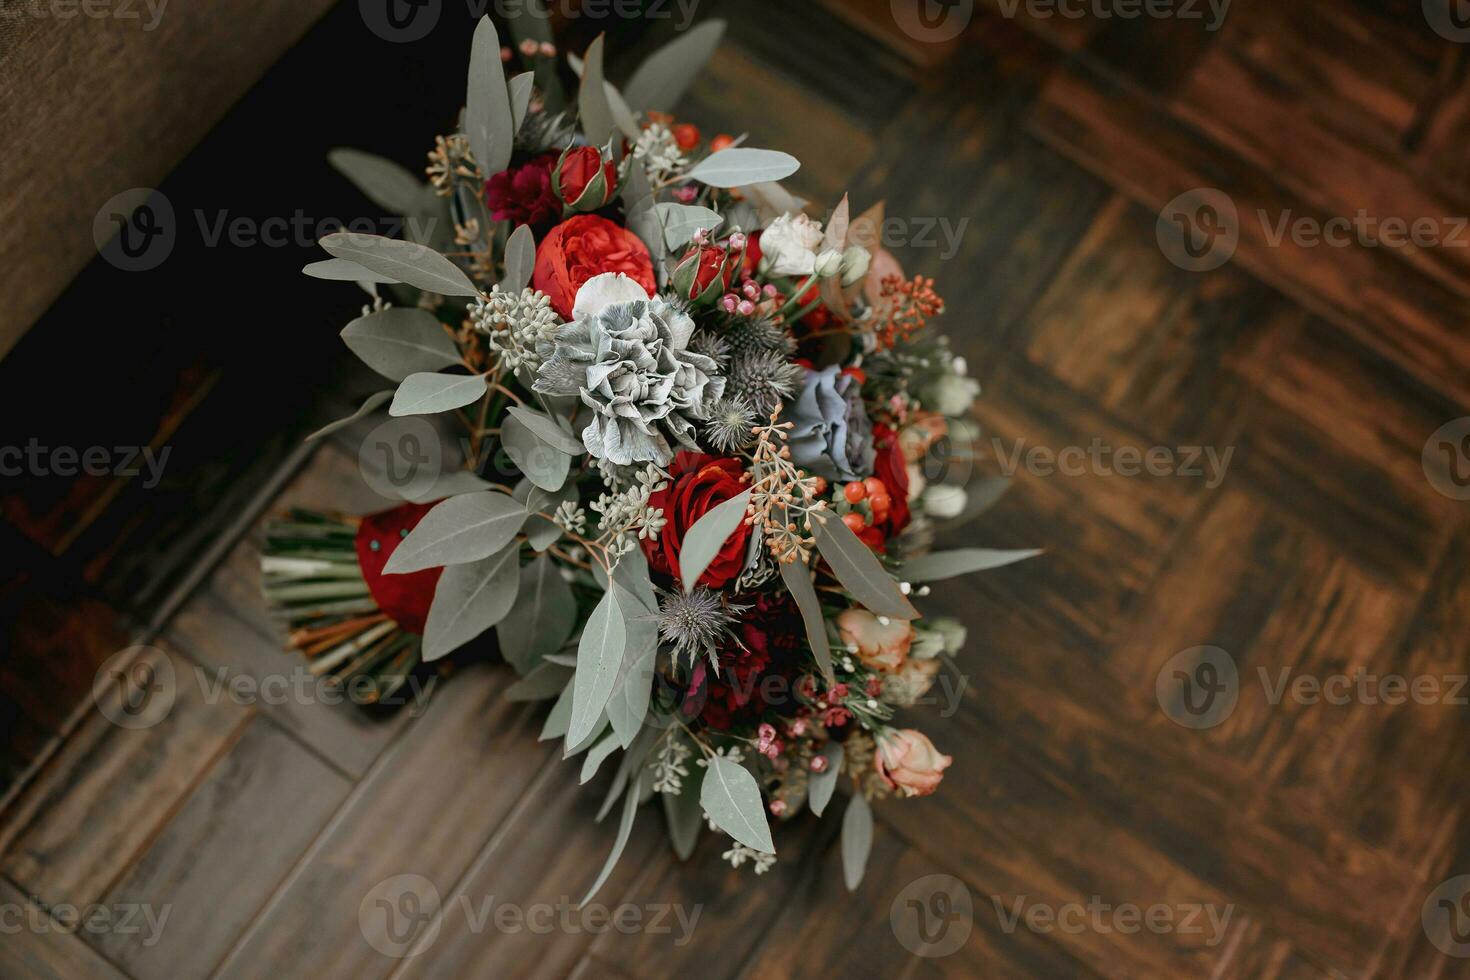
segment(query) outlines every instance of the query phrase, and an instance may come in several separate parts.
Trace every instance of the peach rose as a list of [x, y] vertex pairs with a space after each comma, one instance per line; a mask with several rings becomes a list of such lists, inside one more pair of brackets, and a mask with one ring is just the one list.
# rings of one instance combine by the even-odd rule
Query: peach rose
[[884, 700], [902, 707], [914, 706], [932, 687], [940, 668], [940, 661], [936, 659], [922, 659], [911, 655], [904, 663], [900, 670], [885, 677], [883, 681], [883, 694]]
[[876, 769], [889, 785], [899, 790], [906, 797], [926, 796], [934, 792], [942, 780], [942, 771], [952, 764], [952, 757], [940, 753], [926, 736], [916, 730], [887, 730], [879, 739], [874, 764]]
[[885, 625], [869, 611], [857, 608], [849, 608], [840, 614], [836, 621], [841, 639], [849, 648], [856, 647], [857, 654], [862, 663], [871, 669], [892, 673], [899, 670], [906, 660], [913, 637], [913, 629], [909, 621], [892, 619]]

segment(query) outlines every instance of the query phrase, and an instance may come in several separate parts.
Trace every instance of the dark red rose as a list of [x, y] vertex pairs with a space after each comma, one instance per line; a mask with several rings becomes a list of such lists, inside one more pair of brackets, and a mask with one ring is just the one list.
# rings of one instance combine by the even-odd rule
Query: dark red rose
[[672, 283], [677, 294], [686, 299], [709, 302], [728, 291], [733, 271], [740, 263], [739, 255], [724, 247], [708, 245], [692, 247], [678, 263], [672, 277]]
[[[614, 195], [617, 185], [617, 166], [610, 160], [604, 161], [599, 150], [590, 146], [570, 148], [561, 157], [556, 173], [556, 183], [562, 200], [583, 210], [594, 210], [605, 205]], [[591, 187], [601, 174], [601, 180], [598, 187]], [[590, 186], [593, 193], [588, 194]], [[585, 194], [589, 199], [583, 200]]]
[[406, 574], [382, 575], [383, 567], [399, 544], [437, 502], [426, 504], [407, 503], [361, 519], [355, 539], [359, 566], [373, 599], [382, 611], [409, 633], [422, 634], [442, 568], [432, 568]]
[[[686, 718], [698, 718], [706, 727], [725, 732], [738, 725], [754, 724], [771, 710], [783, 715], [793, 715], [797, 708], [793, 695], [804, 659], [800, 654], [806, 641], [800, 614], [788, 597], [765, 593], [754, 596], [739, 596], [736, 600], [749, 606], [739, 623], [740, 644], [728, 643], [719, 652], [720, 671], [717, 675], [708, 669], [708, 662], [702, 657], [695, 666], [682, 707]], [[767, 681], [775, 675], [780, 681]]]
[[[717, 505], [742, 493], [747, 488], [740, 480], [744, 468], [738, 459], [679, 451], [669, 471], [671, 478], [668, 488], [651, 495], [650, 506], [661, 508], [666, 522], [656, 541], [642, 541], [643, 547], [652, 568], [680, 580], [679, 556], [684, 536], [699, 518]], [[743, 568], [750, 528], [742, 523], [729, 538], [700, 578], [698, 584], [717, 589], [734, 579]]]
[[552, 174], [557, 162], [556, 154], [542, 154], [521, 165], [491, 176], [485, 185], [486, 204], [495, 220], [506, 220], [516, 224], [540, 225], [555, 221], [561, 214], [561, 204], [553, 187]]
[[578, 215], [552, 228], [538, 245], [533, 280], [535, 288], [549, 296], [552, 307], [565, 319], [570, 319], [578, 290], [588, 280], [602, 273], [624, 273], [637, 282], [652, 296], [656, 288], [653, 266], [648, 248], [630, 231], [605, 218], [595, 215]]

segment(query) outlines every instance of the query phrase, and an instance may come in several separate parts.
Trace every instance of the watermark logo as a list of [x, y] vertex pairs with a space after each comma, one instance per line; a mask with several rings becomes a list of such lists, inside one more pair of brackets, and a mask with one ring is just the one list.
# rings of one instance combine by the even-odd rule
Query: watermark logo
[[391, 499], [415, 499], [429, 493], [443, 470], [444, 450], [440, 435], [433, 425], [422, 417], [408, 416], [391, 419], [374, 428], [364, 439], [359, 447], [358, 460], [360, 472], [368, 486], [382, 496]]
[[109, 199], [95, 214], [93, 228], [94, 242], [103, 259], [115, 267], [128, 272], [147, 271], [160, 266], [170, 255], [177, 240], [178, 229], [174, 209], [165, 195], [153, 188], [140, 187], [126, 190]]
[[359, 10], [364, 23], [373, 34], [390, 43], [411, 43], [422, 39], [430, 33], [439, 22], [443, 8], [443, 0], [359, 0]]
[[374, 949], [388, 957], [401, 959], [417, 955], [430, 947], [437, 938], [440, 928], [441, 895], [431, 880], [419, 874], [401, 874], [381, 881], [370, 890], [360, 904], [358, 912], [359, 927], [364, 938]]
[[1059, 474], [1068, 478], [1089, 476], [1134, 478], [1145, 474], [1155, 477], [1174, 477], [1203, 480], [1206, 489], [1216, 489], [1224, 482], [1236, 447], [1192, 446], [1153, 446], [1145, 448], [1131, 445], [1113, 446], [1095, 436], [1087, 446], [1071, 445], [1060, 449], [1039, 445], [1028, 446], [1024, 438], [1016, 439], [1008, 450], [1001, 438], [991, 437], [991, 450], [1004, 476], [1011, 477], [1020, 472], [1043, 478]]
[[1470, 43], [1470, 0], [1424, 0], [1422, 5], [1425, 18], [1433, 30], [1445, 39], [1458, 43]]
[[1055, 905], [1043, 902], [1031, 902], [1026, 895], [1018, 895], [1008, 902], [1002, 895], [992, 895], [991, 900], [1003, 931], [1010, 934], [1023, 924], [1030, 931], [1040, 934], [1059, 932], [1075, 935], [1090, 932], [1100, 934], [1118, 933], [1127, 935], [1141, 933], [1203, 936], [1204, 946], [1215, 947], [1224, 940], [1234, 909], [1233, 903], [1222, 906], [1208, 903], [1154, 904], [1143, 906], [1133, 903], [1113, 904], [1094, 894], [1087, 903], [1071, 902]]
[[1222, 29], [1233, 0], [998, 0], [998, 7], [1005, 18], [1014, 18], [1023, 6], [1027, 18], [1045, 20], [1058, 16], [1072, 20], [1079, 20], [1088, 17], [1103, 21], [1115, 19], [1133, 20], [1143, 17], [1159, 20], [1202, 21], [1208, 16], [1204, 29], [1212, 33]]
[[1156, 236], [1161, 252], [1175, 265], [1187, 271], [1198, 272], [1212, 271], [1223, 266], [1232, 258], [1239, 243], [1240, 228], [1239, 213], [1232, 199], [1222, 191], [1211, 188], [1198, 188], [1183, 193], [1166, 204], [1159, 214], [1156, 226]]
[[137, 21], [144, 33], [150, 33], [158, 27], [169, 0], [0, 0], [0, 20], [16, 20], [26, 17], [64, 21], [80, 17], [95, 20]]
[[177, 679], [172, 660], [161, 651], [153, 647], [139, 646], [124, 649], [110, 656], [99, 668], [95, 676], [92, 690], [94, 702], [100, 713], [115, 725], [128, 729], [147, 729], [157, 724], [169, 715], [177, 694]]
[[956, 877], [945, 874], [934, 874], [917, 879], [905, 887], [894, 899], [890, 907], [890, 925], [899, 943], [916, 956], [930, 959], [947, 956], [961, 949], [969, 938], [973, 925], [973, 906], [970, 893], [966, 885]]
[[1422, 463], [1426, 477], [1433, 488], [1444, 496], [1457, 500], [1470, 500], [1470, 417], [1463, 417], [1447, 423], [1433, 433], [1423, 448]]
[[1426, 935], [1434, 946], [1447, 955], [1463, 958], [1470, 957], [1470, 875], [1457, 875], [1443, 882], [1430, 893], [1421, 910], [1421, 922]]
[[1215, 727], [1229, 718], [1236, 708], [1240, 692], [1239, 676], [1235, 661], [1227, 651], [1215, 646], [1199, 646], [1179, 652], [1166, 662], [1156, 677], [1155, 691], [1157, 700], [1165, 715], [1181, 726], [1192, 729], [1205, 729]]
[[974, 0], [890, 0], [890, 8], [894, 21], [904, 33], [918, 41], [926, 43], [943, 43], [958, 37], [970, 23], [974, 14]]
[[171, 450], [167, 445], [156, 452], [152, 446], [85, 446], [45, 446], [32, 436], [25, 445], [0, 446], [0, 476], [69, 477], [85, 474], [90, 476], [143, 477], [141, 484], [145, 489], [152, 489], [159, 484]]
[[159, 942], [172, 910], [172, 904], [128, 903], [78, 905], [64, 902], [49, 904], [32, 895], [28, 903], [12, 902], [0, 903], [0, 936], [16, 935], [21, 933], [74, 935], [79, 932], [94, 936], [113, 935], [139, 937], [135, 942], [148, 949]]

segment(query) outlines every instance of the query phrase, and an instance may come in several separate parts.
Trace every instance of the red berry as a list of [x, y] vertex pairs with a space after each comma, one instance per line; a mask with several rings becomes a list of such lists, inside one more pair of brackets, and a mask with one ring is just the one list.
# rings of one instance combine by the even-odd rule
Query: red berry
[[883, 512], [887, 512], [891, 504], [891, 499], [888, 493], [883, 492], [872, 494], [869, 498], [869, 502], [875, 513]]
[[734, 138], [730, 134], [722, 133], [714, 137], [711, 141], [710, 146], [711, 152], [718, 152], [729, 147], [734, 142]]
[[844, 496], [848, 503], [853, 504], [857, 504], [867, 497], [868, 493], [866, 488], [862, 482], [854, 482], [846, 485], [843, 490]]
[[844, 524], [855, 533], [862, 531], [866, 526], [866, 522], [861, 514], [856, 512], [850, 512], [843, 517]]
[[868, 477], [863, 481], [867, 494], [870, 496], [887, 493], [886, 488], [882, 482], [877, 477]]
[[701, 142], [701, 135], [699, 129], [693, 124], [685, 123], [676, 125], [671, 130], [680, 149], [687, 151], [691, 150]]

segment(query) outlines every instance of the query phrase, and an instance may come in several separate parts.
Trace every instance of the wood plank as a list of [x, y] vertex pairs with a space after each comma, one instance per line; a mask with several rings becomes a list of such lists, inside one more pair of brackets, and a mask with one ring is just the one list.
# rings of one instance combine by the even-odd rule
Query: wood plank
[[[189, 662], [166, 648], [144, 648], [137, 660], [115, 665], [127, 671], [130, 698], [141, 698], [142, 710], [125, 716], [117, 687], [109, 685], [96, 713], [90, 715], [5, 814], [0, 829], [0, 869], [18, 885], [47, 902], [89, 903], [99, 901], [222, 755], [239, 738], [252, 712], [223, 699], [211, 703], [196, 682]], [[149, 727], [123, 728], [107, 719], [104, 712]], [[151, 694], [140, 696], [143, 681]]]
[[73, 931], [68, 932], [10, 882], [0, 878], [0, 907], [6, 910], [7, 925], [5, 941], [0, 944], [0, 975], [38, 980], [74, 980], [80, 976], [99, 980], [124, 980], [126, 975], [93, 950]]
[[135, 935], [105, 933], [93, 943], [134, 978], [162, 978], [208, 975], [347, 794], [351, 784], [258, 714], [241, 737], [155, 837], [105, 899], [110, 905], [143, 904], [171, 910], [159, 941], [148, 946]]
[[503, 697], [511, 672], [480, 665], [462, 670], [435, 695], [428, 708], [379, 761], [273, 896], [218, 970], [221, 977], [312, 973], [386, 977], [399, 963], [370, 944], [359, 924], [359, 909], [385, 880], [412, 873], [431, 883], [441, 897], [448, 894], [533, 780], [553, 760], [547, 746], [534, 743], [545, 708], [506, 702]]

